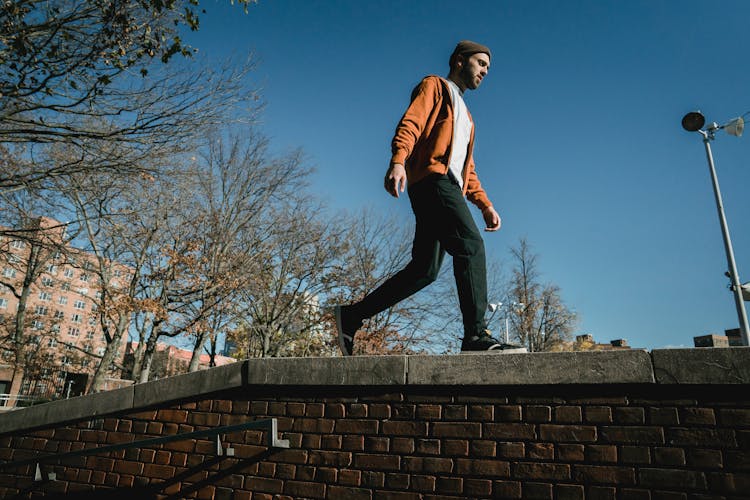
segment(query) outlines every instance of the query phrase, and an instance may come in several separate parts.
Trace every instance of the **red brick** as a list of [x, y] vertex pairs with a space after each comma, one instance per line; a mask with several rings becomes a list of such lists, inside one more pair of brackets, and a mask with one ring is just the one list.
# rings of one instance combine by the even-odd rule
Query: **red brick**
[[414, 457], [404, 457], [402, 460], [402, 470], [409, 472], [429, 473], [438, 474], [450, 473], [453, 469], [453, 461], [448, 458]]
[[534, 423], [546, 423], [551, 421], [551, 407], [549, 406], [535, 405], [525, 407], [524, 412], [524, 421]]
[[353, 436], [345, 436], [342, 438], [342, 442], [341, 449], [349, 451], [364, 451], [364, 436], [358, 435]]
[[480, 437], [487, 439], [510, 440], [532, 440], [536, 438], [535, 426], [533, 424], [519, 423], [488, 423], [483, 425], [483, 435]]
[[645, 412], [644, 408], [636, 407], [618, 407], [614, 409], [613, 421], [618, 424], [625, 425], [633, 424], [634, 425], [641, 425], [645, 424]]
[[385, 472], [369, 471], [363, 471], [362, 476], [362, 482], [361, 486], [365, 487], [376, 488], [381, 488], [384, 486], [385, 476]]
[[174, 423], [186, 423], [188, 416], [188, 412], [184, 410], [166, 409], [161, 409], [163, 410], [158, 410], [156, 419], [162, 421]]
[[[619, 489], [620, 493], [620, 498], [631, 500], [651, 500], [651, 494], [650, 490], [639, 489], [629, 488], [623, 488]], [[713, 496], [714, 500], [717, 499]], [[693, 500], [698, 500], [697, 498]]]
[[137, 475], [141, 474], [144, 469], [144, 464], [139, 462], [129, 461], [120, 461], [118, 460], [115, 464], [114, 468], [114, 472], [125, 474]]
[[617, 447], [613, 445], [586, 445], [585, 450], [585, 458], [587, 462], [594, 463], [617, 463]]
[[716, 420], [714, 410], [710, 408], [685, 408], [680, 410], [680, 420], [683, 425], [708, 425], [713, 426], [716, 424]]
[[372, 418], [383, 419], [389, 419], [391, 416], [391, 409], [389, 405], [381, 403], [375, 404], [370, 404], [369, 409], [369, 413]]
[[366, 489], [336, 486], [330, 486], [328, 489], [328, 493], [327, 498], [333, 500], [372, 500], [372, 492]]
[[393, 421], [387, 421], [382, 423], [382, 433], [386, 435], [397, 436], [427, 436], [427, 423], [423, 422]]
[[578, 483], [587, 484], [609, 484], [622, 485], [626, 486], [635, 484], [635, 469], [631, 467], [607, 466], [581, 465], [574, 465], [572, 476]]
[[679, 418], [677, 408], [649, 408], [649, 422], [653, 425], [675, 425], [679, 424]]
[[681, 448], [655, 447], [653, 450], [654, 464], [661, 465], [684, 466], [686, 463], [685, 451]]
[[621, 446], [619, 449], [619, 459], [622, 463], [631, 464], [651, 464], [650, 448], [643, 446]]
[[375, 420], [356, 420], [342, 419], [335, 422], [335, 430], [337, 433], [348, 434], [378, 434], [379, 421]]
[[400, 468], [401, 457], [394, 455], [366, 454], [358, 454], [354, 456], [354, 465], [359, 468], [379, 470], [393, 470], [398, 471]]
[[735, 448], [737, 444], [734, 431], [727, 429], [699, 429], [693, 428], [689, 429], [683, 428], [678, 428], [669, 430], [670, 444], [678, 446], [694, 447], [721, 448], [728, 447]]
[[474, 459], [456, 459], [456, 473], [463, 475], [476, 475], [491, 476], [499, 478], [506, 478], [510, 476], [510, 466], [508, 462], [496, 460]]
[[557, 443], [566, 442], [595, 442], [597, 439], [597, 428], [593, 426], [575, 425], [540, 424], [539, 429], [540, 439]]
[[274, 464], [266, 464], [266, 468], [262, 466], [265, 464], [260, 464], [259, 470], [258, 474], [262, 476], [271, 477], [278, 479], [294, 479], [296, 476], [296, 466], [293, 464]]
[[287, 449], [282, 451], [277, 452], [274, 456], [274, 460], [281, 462], [297, 464], [302, 464], [307, 463], [308, 451], [302, 450]]
[[390, 473], [385, 475], [385, 487], [395, 489], [402, 489], [404, 490], [409, 488], [410, 480], [410, 475], [406, 474], [396, 473]]
[[318, 483], [303, 481], [287, 481], [284, 486], [283, 492], [297, 498], [303, 497], [306, 498], [325, 498], [325, 491], [326, 485]]
[[442, 408], [440, 405], [432, 404], [421, 404], [416, 406], [416, 418], [422, 420], [433, 420], [441, 418]]
[[552, 500], [553, 496], [552, 485], [544, 483], [530, 483], [532, 482], [523, 484], [522, 494], [524, 499], [543, 500]]
[[697, 467], [703, 469], [719, 469], [723, 467], [723, 460], [721, 451], [712, 449], [691, 449], [687, 451], [687, 464], [693, 467]]
[[395, 437], [391, 439], [391, 452], [398, 454], [405, 455], [414, 453], [415, 449], [415, 441], [413, 438]]
[[301, 481], [312, 481], [315, 476], [315, 467], [300, 465], [296, 467], [296, 473], [294, 479]]
[[351, 452], [345, 451], [320, 451], [314, 450], [310, 452], [310, 464], [315, 465], [325, 465], [331, 467], [349, 467], [352, 463], [352, 456]]
[[486, 497], [490, 495], [492, 490], [492, 480], [472, 479], [464, 479], [464, 495], [469, 498], [476, 497]]
[[361, 483], [361, 471], [357, 470], [343, 469], [339, 471], [338, 480], [339, 484], [350, 486], [359, 486]]
[[468, 408], [468, 419], [475, 421], [480, 421], [485, 422], [494, 420], [494, 405], [470, 405]]
[[495, 421], [500, 422], [520, 422], [522, 419], [522, 407], [519, 405], [499, 405], [495, 407]]
[[393, 419], [411, 419], [415, 418], [416, 405], [412, 404], [397, 404], [392, 406]]
[[561, 484], [555, 485], [556, 499], [559, 500], [585, 500], [585, 493], [583, 485]]
[[664, 444], [665, 441], [663, 429], [660, 427], [638, 426], [604, 426], [600, 428], [599, 436], [601, 442], [608, 443], [635, 444], [641, 445], [648, 444], [656, 444], [654, 445]]
[[299, 418], [294, 420], [291, 430], [298, 432], [305, 432], [325, 434], [333, 433], [335, 421], [333, 419], [311, 418]]
[[660, 488], [673, 488], [681, 490], [689, 489], [706, 490], [706, 480], [705, 475], [701, 472], [686, 470], [658, 468], [640, 468], [638, 475], [639, 485], [647, 487]]
[[365, 451], [372, 452], [388, 452], [390, 447], [390, 439], [385, 437], [365, 436]]
[[602, 406], [591, 406], [589, 407], [585, 407], [584, 411], [585, 419], [587, 423], [612, 423], [612, 410], [610, 407]]
[[282, 493], [284, 482], [280, 480], [254, 477], [248, 477], [246, 480], [246, 488], [254, 492], [256, 491], [260, 492], [275, 493]]
[[493, 492], [493, 498], [512, 499], [518, 499], [522, 498], [522, 487], [520, 482], [514, 481], [507, 481], [497, 480], [499, 481], [494, 481], [492, 490]]
[[497, 444], [495, 441], [490, 441], [476, 440], [471, 442], [470, 449], [471, 456], [476, 457], [486, 457], [493, 458], [496, 456]]
[[441, 446], [440, 445], [440, 441], [436, 439], [415, 439], [416, 448], [416, 452], [420, 454], [433, 455], [439, 455]]
[[375, 491], [373, 499], [378, 500], [423, 500], [423, 496], [421, 493], [413, 492], [404, 492], [386, 491], [388, 492], [380, 491]]
[[554, 458], [554, 445], [551, 443], [529, 443], [526, 447], [527, 458], [545, 460]]
[[330, 418], [337, 419], [344, 418], [346, 414], [346, 410], [344, 404], [340, 403], [329, 403], [325, 405], [325, 417]]
[[429, 493], [435, 491], [436, 483], [436, 479], [434, 476], [420, 475], [411, 475], [411, 483], [409, 489], [417, 491]]
[[522, 442], [503, 442], [501, 441], [497, 443], [496, 456], [499, 458], [521, 458], [525, 457], [525, 444]]
[[446, 405], [444, 410], [444, 414], [443, 418], [446, 420], [467, 420], [468, 410], [466, 405]]
[[146, 477], [161, 479], [168, 479], [173, 477], [175, 473], [175, 468], [171, 466], [154, 464], [146, 464], [143, 469], [143, 475]]
[[268, 409], [268, 402], [260, 401], [250, 403], [250, 413], [256, 416], [269, 416]]
[[616, 500], [616, 488], [612, 487], [594, 486], [590, 486], [587, 490], [587, 500]]
[[554, 409], [554, 421], [560, 423], [582, 423], [582, 410], [580, 406], [559, 406]]
[[722, 425], [734, 427], [750, 427], [750, 409], [719, 409], [719, 419]]
[[560, 480], [570, 479], [570, 465], [565, 464], [543, 463], [518, 463], [513, 465], [513, 477], [521, 479]]
[[437, 478], [436, 487], [436, 491], [442, 494], [451, 495], [458, 495], [462, 493], [463, 489], [463, 478], [455, 477], [447, 477], [441, 476]]

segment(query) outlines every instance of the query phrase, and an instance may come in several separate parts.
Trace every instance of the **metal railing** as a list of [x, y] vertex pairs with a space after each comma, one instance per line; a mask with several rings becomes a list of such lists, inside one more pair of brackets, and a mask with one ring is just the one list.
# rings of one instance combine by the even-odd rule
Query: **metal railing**
[[53, 472], [45, 471], [42, 467], [43, 463], [61, 460], [69, 458], [106, 453], [131, 448], [144, 448], [171, 442], [202, 437], [214, 437], [215, 455], [220, 456], [234, 456], [234, 449], [230, 447], [224, 448], [219, 435], [251, 429], [266, 429], [268, 436], [267, 445], [271, 448], [290, 448], [289, 440], [279, 439], [278, 435], [277, 418], [271, 418], [232, 425], [166, 436], [79, 450], [69, 452], [45, 455], [11, 462], [0, 463], [0, 470], [35, 464], [34, 481], [46, 481], [55, 480], [56, 476]]
[[28, 406], [48, 401], [49, 400], [36, 396], [3, 393], [2, 393], [0, 395], [0, 412], [19, 409]]

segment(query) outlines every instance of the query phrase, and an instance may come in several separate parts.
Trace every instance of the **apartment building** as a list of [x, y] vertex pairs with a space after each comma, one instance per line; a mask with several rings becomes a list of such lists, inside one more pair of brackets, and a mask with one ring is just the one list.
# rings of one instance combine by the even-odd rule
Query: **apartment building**
[[[43, 217], [32, 220], [21, 230], [0, 238], [0, 394], [11, 395], [0, 398], [0, 406], [13, 406], [16, 401], [27, 399], [51, 399], [82, 394], [89, 384], [107, 345], [103, 332], [99, 311], [103, 287], [98, 277], [96, 261], [93, 255], [65, 243], [65, 226], [53, 219]], [[125, 265], [111, 265], [112, 279], [107, 286], [111, 289], [124, 286], [129, 276], [129, 270]], [[122, 385], [117, 367], [113, 367], [110, 372], [112, 388]], [[122, 360], [126, 339], [122, 340], [116, 360]]]

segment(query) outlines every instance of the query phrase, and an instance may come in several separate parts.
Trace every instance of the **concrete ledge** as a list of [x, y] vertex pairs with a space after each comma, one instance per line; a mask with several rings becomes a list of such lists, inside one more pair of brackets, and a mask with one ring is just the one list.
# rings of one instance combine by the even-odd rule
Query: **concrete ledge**
[[309, 358], [267, 358], [248, 360], [247, 371], [247, 385], [291, 385], [308, 386], [313, 385], [360, 386], [405, 385], [407, 381], [407, 356], [356, 356], [344, 358], [340, 357], [332, 358], [313, 357]]
[[650, 355], [643, 350], [622, 351], [559, 352], [555, 353], [497, 354], [409, 357], [408, 374], [408, 383], [412, 385], [533, 385], [578, 384], [602, 384], [655, 383]]
[[297, 387], [314, 386], [448, 386], [618, 384], [707, 384], [711, 385], [750, 384], [750, 347], [716, 348], [654, 350], [651, 354], [642, 350], [544, 353], [455, 355], [439, 356], [380, 356], [337, 358], [287, 358], [255, 359], [111, 391], [0, 413], [0, 435], [96, 418], [101, 416], [142, 410], [182, 400], [195, 400], [206, 394], [232, 389], [283, 386]]
[[662, 384], [746, 384], [750, 383], [750, 347], [732, 347], [728, 348], [665, 349], [652, 351], [653, 367], [657, 383]]
[[53, 402], [16, 410], [4, 412], [0, 417], [0, 435], [24, 429], [36, 428], [54, 424], [87, 420], [104, 415], [133, 409], [134, 386]]
[[244, 376], [248, 360], [206, 370], [202, 370], [194, 372], [141, 384], [134, 385], [133, 408], [142, 408], [161, 403], [189, 398], [208, 393], [244, 386]]

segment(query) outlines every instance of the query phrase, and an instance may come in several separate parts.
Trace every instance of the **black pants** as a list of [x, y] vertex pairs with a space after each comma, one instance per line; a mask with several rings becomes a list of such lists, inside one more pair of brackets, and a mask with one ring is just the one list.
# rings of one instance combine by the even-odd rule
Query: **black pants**
[[459, 185], [447, 175], [433, 174], [409, 187], [408, 192], [412, 208], [416, 218], [416, 227], [412, 250], [412, 259], [405, 267], [358, 303], [351, 305], [351, 311], [361, 318], [368, 318], [394, 305], [425, 287], [436, 279], [446, 252], [453, 257], [454, 273], [463, 320], [465, 337], [481, 334], [486, 327], [484, 316], [487, 306], [486, 262], [482, 237], [471, 215]]

